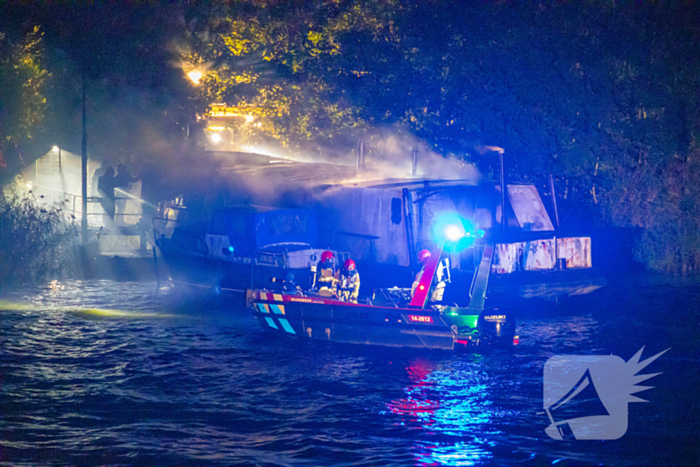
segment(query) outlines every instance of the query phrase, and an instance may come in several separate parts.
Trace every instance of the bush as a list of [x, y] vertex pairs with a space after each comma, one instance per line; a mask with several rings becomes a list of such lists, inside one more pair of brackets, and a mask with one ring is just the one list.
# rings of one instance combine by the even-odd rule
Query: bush
[[643, 163], [633, 168], [619, 168], [606, 198], [607, 203], [605, 207], [608, 218], [614, 225], [639, 229], [635, 247], [636, 258], [652, 271], [676, 274], [696, 274], [700, 273], [700, 192], [700, 151], [696, 151], [692, 156], [684, 159], [677, 158], [655, 164]]
[[37, 199], [31, 191], [27, 192], [20, 189], [21, 183], [17, 183], [6, 192], [0, 191], [0, 284], [10, 285], [43, 280], [74, 272], [78, 234], [78, 230], [72, 217], [68, 218], [64, 212], [64, 204], [60, 202], [50, 203], [43, 201], [43, 196]]

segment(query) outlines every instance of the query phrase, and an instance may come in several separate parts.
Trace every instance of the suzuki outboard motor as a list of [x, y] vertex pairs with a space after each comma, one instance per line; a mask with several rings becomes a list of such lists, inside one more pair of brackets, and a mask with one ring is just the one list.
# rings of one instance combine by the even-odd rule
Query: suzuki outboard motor
[[515, 336], [516, 322], [512, 311], [504, 309], [494, 308], [483, 310], [479, 315], [477, 327], [481, 339], [488, 343], [496, 345], [511, 345]]

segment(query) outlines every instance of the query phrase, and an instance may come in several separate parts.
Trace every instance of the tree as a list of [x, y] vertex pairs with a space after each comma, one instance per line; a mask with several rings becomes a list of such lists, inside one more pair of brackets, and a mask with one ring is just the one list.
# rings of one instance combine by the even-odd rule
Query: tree
[[11, 166], [16, 167], [22, 165], [22, 147], [41, 130], [41, 124], [46, 112], [46, 87], [50, 73], [44, 68], [43, 61], [42, 38], [43, 34], [37, 25], [18, 42], [11, 41], [4, 33], [0, 33], [0, 100], [0, 172]]
[[193, 67], [207, 67], [200, 89], [209, 102], [224, 102], [242, 117], [253, 116], [256, 123], [247, 125], [245, 119], [241, 118], [237, 134], [247, 136], [252, 142], [261, 138], [272, 139], [289, 148], [304, 148], [318, 154], [326, 152], [332, 147], [341, 148], [341, 153], [353, 147], [357, 140], [352, 136], [367, 126], [366, 116], [374, 110], [353, 103], [353, 91], [348, 88], [344, 76], [353, 79], [368, 73], [363, 68], [368, 62], [363, 59], [351, 64], [351, 54], [346, 49], [350, 42], [365, 43], [379, 50], [377, 46], [384, 38], [383, 31], [391, 28], [390, 7], [373, 1], [361, 5], [348, 2], [336, 2], [270, 5], [261, 2], [254, 5], [239, 4], [210, 13], [206, 26], [191, 34], [191, 48], [183, 58]]

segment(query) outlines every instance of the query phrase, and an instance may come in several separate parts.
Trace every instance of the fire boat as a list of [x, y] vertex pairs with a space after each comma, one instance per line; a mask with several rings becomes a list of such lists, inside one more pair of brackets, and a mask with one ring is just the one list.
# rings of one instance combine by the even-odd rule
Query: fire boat
[[[297, 338], [351, 344], [450, 350], [478, 346], [506, 346], [517, 344], [516, 323], [513, 314], [502, 309], [484, 307], [489, 276], [494, 255], [494, 243], [484, 243], [481, 261], [473, 276], [468, 307], [462, 307], [433, 303], [429, 300], [434, 278], [445, 246], [444, 241], [433, 252], [425, 264], [420, 280], [414, 292], [399, 288], [375, 289], [372, 297], [352, 303], [301, 292], [297, 290], [283, 292], [260, 289], [249, 291], [249, 302], [252, 306], [254, 315], [265, 330], [278, 334]], [[464, 237], [474, 237], [462, 229], [449, 227], [446, 241], [456, 241]]]

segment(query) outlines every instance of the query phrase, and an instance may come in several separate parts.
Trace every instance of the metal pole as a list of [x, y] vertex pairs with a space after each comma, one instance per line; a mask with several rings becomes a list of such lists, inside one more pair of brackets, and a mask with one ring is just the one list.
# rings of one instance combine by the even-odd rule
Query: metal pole
[[160, 288], [159, 275], [159, 271], [156, 251], [157, 239], [155, 228], [153, 229], [154, 243], [153, 249], [153, 254], [155, 269], [157, 288], [156, 293], [158, 293]]
[[418, 155], [417, 149], [413, 147], [412, 152], [412, 176], [416, 177], [417, 173]]
[[506, 209], [505, 198], [506, 200], [505, 191], [506, 187], [505, 185], [504, 162], [504, 151], [499, 151], [500, 167], [500, 174], [501, 196], [501, 214], [502, 232], [505, 233], [506, 229]]
[[365, 165], [364, 154], [364, 143], [361, 139], [358, 143], [357, 161], [357, 165], [356, 167], [357, 171], [359, 171], [363, 170]]
[[365, 165], [365, 158], [364, 147], [364, 143], [362, 140], [360, 144], [361, 160], [361, 166], [362, 170], [364, 170], [366, 166]]
[[552, 174], [551, 173], [549, 178], [550, 186], [550, 192], [551, 194], [554, 211], [556, 222], [556, 226], [558, 229], [559, 225], [559, 220], [555, 190], [553, 178]]
[[83, 244], [87, 244], [88, 225], [87, 222], [87, 167], [88, 160], [87, 155], [87, 140], [86, 117], [86, 97], [85, 74], [83, 69], [82, 80], [82, 160], [81, 171], [82, 193], [82, 220], [81, 224], [82, 240]]
[[63, 168], [62, 167], [62, 163], [61, 154], [62, 151], [60, 147], [58, 149], [58, 155], [59, 169]]

